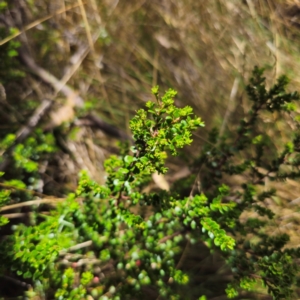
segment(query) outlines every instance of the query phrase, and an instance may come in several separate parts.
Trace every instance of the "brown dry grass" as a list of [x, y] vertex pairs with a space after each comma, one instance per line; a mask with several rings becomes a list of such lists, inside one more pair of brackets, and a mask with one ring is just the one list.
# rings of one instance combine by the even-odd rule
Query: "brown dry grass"
[[[205, 119], [207, 127], [216, 126], [222, 131], [230, 127], [231, 120], [249, 107], [244, 105], [243, 87], [254, 64], [262, 66], [266, 65], [274, 67], [269, 75], [270, 82], [274, 82], [275, 78], [282, 73], [287, 73], [292, 79], [292, 85], [296, 90], [299, 86], [299, 59], [297, 59], [297, 25], [296, 18], [298, 1], [217, 1], [165, 0], [144, 1], [140, 0], [124, 1], [102, 1], [90, 0], [78, 2], [57, 0], [49, 2], [40, 0], [31, 5], [25, 4], [16, 4], [16, 8], [23, 11], [22, 25], [25, 31], [29, 46], [36, 61], [49, 72], [69, 83], [81, 96], [85, 101], [95, 101], [95, 111], [104, 119], [128, 131], [128, 121], [138, 107], [151, 97], [149, 93], [151, 86], [159, 84], [163, 90], [172, 87], [178, 91], [178, 105], [192, 105], [195, 109], [196, 113]], [[78, 57], [78, 50], [87, 46], [85, 53]]]

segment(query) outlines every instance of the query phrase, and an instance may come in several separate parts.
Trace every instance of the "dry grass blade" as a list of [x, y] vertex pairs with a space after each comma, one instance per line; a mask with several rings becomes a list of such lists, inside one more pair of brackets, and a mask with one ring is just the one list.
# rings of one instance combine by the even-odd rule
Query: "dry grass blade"
[[58, 10], [54, 13], [45, 17], [39, 19], [25, 26], [23, 30], [19, 31], [16, 32], [11, 35], [0, 41], [0, 46], [1, 46], [25, 32], [48, 20], [52, 18], [57, 15], [61, 14], [67, 11], [77, 7], [86, 4], [84, 3], [79, 3], [81, 4], [76, 4], [68, 6]]

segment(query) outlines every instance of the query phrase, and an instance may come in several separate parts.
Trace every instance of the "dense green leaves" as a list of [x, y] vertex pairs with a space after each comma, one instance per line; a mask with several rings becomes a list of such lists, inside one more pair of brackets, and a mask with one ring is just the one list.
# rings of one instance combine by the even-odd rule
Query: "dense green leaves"
[[[227, 140], [214, 131], [210, 134], [209, 141], [196, 161], [202, 186], [200, 191], [192, 190], [189, 196], [164, 191], [144, 193], [143, 187], [153, 173], [167, 173], [165, 164], [168, 154], [177, 155], [180, 148], [192, 143], [192, 131], [205, 125], [200, 118], [194, 116], [191, 107], [178, 108], [174, 104], [175, 91], [170, 89], [160, 98], [158, 86], [151, 90], [157, 101], [146, 102], [146, 108], [138, 110], [130, 123], [134, 141], [134, 146], [123, 145], [119, 155], [113, 155], [104, 162], [108, 180], [103, 186], [90, 179], [86, 171], [80, 174], [78, 188], [46, 216], [33, 212], [34, 223], [14, 227], [14, 233], [6, 239], [6, 244], [1, 249], [1, 255], [18, 276], [31, 280], [33, 289], [27, 293], [27, 297], [44, 296], [48, 299], [135, 299], [141, 297], [147, 287], [151, 289], [155, 299], [187, 299], [180, 288], [189, 284], [191, 280], [190, 275], [179, 264], [183, 255], [182, 246], [201, 241], [213, 252], [217, 251], [222, 254], [234, 276], [226, 290], [228, 298], [235, 298], [241, 289], [251, 291], [262, 284], [275, 299], [291, 299], [299, 271], [294, 259], [300, 256], [299, 249], [286, 247], [290, 237], [286, 234], [269, 235], [266, 231], [268, 220], [274, 218], [274, 212], [263, 204], [265, 200], [275, 196], [276, 190], [259, 188], [264, 178], [271, 179], [298, 178], [300, 161], [298, 155], [300, 136], [297, 132], [271, 160], [265, 154], [269, 139], [266, 133], [258, 131], [259, 114], [263, 109], [269, 112], [291, 111], [293, 101], [298, 99], [297, 93], [285, 93], [287, 81], [285, 77], [281, 77], [274, 86], [267, 90], [262, 70], [255, 68], [247, 91], [253, 107], [241, 122], [235, 136]], [[37, 169], [39, 157], [55, 150], [52, 136], [36, 131], [38, 139], [28, 138], [24, 144], [16, 145], [13, 153], [16, 167], [33, 174]], [[222, 177], [243, 174], [248, 178], [237, 188], [233, 189], [222, 183]], [[9, 203], [11, 194], [9, 190], [1, 190], [0, 195], [0, 207]], [[13, 146], [15, 139], [14, 135], [8, 135], [0, 145], [3, 149]], [[5, 184], [21, 189], [26, 187], [22, 181], [13, 179]], [[241, 214], [253, 211], [255, 215], [242, 222]], [[151, 207], [151, 213], [146, 216], [138, 212], [145, 207]], [[0, 226], [6, 223], [8, 219], [1, 217]], [[207, 297], [201, 293], [196, 297], [203, 300]], [[188, 188], [195, 177], [191, 177]]]

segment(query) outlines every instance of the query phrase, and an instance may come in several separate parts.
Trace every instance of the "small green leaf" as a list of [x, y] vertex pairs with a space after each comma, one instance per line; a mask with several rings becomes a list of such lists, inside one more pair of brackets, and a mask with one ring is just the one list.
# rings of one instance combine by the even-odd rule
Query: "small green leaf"
[[136, 159], [132, 156], [128, 155], [127, 155], [124, 157], [124, 160], [128, 166], [129, 165]]

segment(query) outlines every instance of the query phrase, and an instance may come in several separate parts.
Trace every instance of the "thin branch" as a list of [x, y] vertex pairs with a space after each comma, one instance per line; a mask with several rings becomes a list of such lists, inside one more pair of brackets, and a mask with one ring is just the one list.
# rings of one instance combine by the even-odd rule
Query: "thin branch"
[[179, 231], [174, 233], [171, 235], [163, 237], [165, 238], [160, 239], [158, 243], [160, 244], [166, 242], [166, 241], [171, 239], [174, 238], [174, 237], [179, 235], [182, 234], [182, 231]]
[[84, 100], [74, 91], [67, 85], [66, 84], [67, 79], [63, 80], [59, 80], [54, 76], [50, 73], [41, 67], [37, 65], [33, 58], [29, 55], [25, 49], [20, 49], [19, 51], [19, 55], [22, 60], [25, 64], [32, 72], [33, 73], [39, 77], [46, 83], [50, 84], [54, 89], [56, 93], [61, 92], [66, 96], [69, 101], [74, 103], [74, 106], [82, 107], [84, 103]]
[[22, 207], [29, 206], [45, 204], [55, 204], [59, 202], [61, 202], [65, 200], [65, 198], [50, 198], [48, 199], [44, 199], [28, 201], [20, 203], [10, 205], [6, 206], [0, 207], [0, 212], [5, 211]]
[[[79, 95], [70, 87], [66, 83], [82, 61], [89, 52], [89, 48], [85, 45], [77, 51], [81, 54], [78, 58], [77, 57], [78, 61], [74, 67], [64, 76], [62, 80], [58, 80], [55, 76], [36, 64], [32, 57], [28, 54], [25, 49], [19, 50], [19, 54], [21, 58], [25, 64], [33, 73], [39, 77], [46, 83], [47, 83], [53, 87], [56, 93], [61, 92], [66, 96], [67, 100], [69, 106], [74, 107], [82, 107], [84, 103], [84, 99]], [[89, 114], [84, 118], [91, 121], [92, 125], [99, 128], [108, 134], [112, 136], [126, 140], [130, 139], [126, 133], [110, 124], [102, 120], [94, 114]], [[61, 125], [56, 123], [55, 121], [46, 128], [49, 129], [53, 127], [53, 125]], [[99, 34], [93, 36], [93, 39], [96, 40]], [[64, 121], [63, 117], [59, 119], [61, 123]], [[58, 115], [59, 111], [55, 114]]]
[[12, 282], [19, 286], [24, 287], [22, 288], [27, 288], [27, 289], [31, 287], [31, 285], [27, 284], [27, 283], [13, 278], [5, 275], [0, 275], [0, 278], [3, 278], [4, 279]]
[[63, 250], [59, 252], [60, 255], [64, 255], [68, 252], [73, 251], [77, 251], [77, 250], [91, 246], [94, 243], [90, 240], [85, 242], [84, 242], [70, 247], [70, 248]]
[[[27, 216], [29, 216], [33, 214], [32, 212], [27, 212], [29, 213], [18, 213], [4, 214], [2, 215], [1, 213], [1, 216], [9, 219], [19, 218], [23, 218]], [[39, 212], [40, 215], [49, 215], [49, 212]]]
[[28, 193], [42, 198], [45, 197], [43, 198], [50, 196], [33, 190], [30, 190], [25, 188], [21, 188], [5, 183], [1, 183], [0, 181], [0, 187], [2, 187], [6, 189], [14, 190], [23, 191]]
[[98, 117], [92, 114], [91, 114], [86, 115], [86, 116], [75, 121], [75, 125], [79, 125], [89, 126], [101, 129], [102, 130], [108, 134], [114, 137], [119, 138], [123, 140], [129, 140], [133, 141], [131, 137], [130, 137], [123, 131], [112, 125], [107, 123]]

